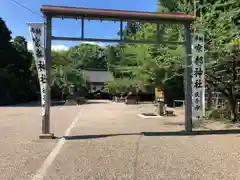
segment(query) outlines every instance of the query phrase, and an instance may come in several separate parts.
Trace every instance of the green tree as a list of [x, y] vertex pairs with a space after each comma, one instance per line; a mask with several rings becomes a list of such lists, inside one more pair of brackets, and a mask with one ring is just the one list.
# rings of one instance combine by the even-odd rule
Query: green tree
[[86, 83], [83, 77], [82, 71], [78, 69], [77, 69], [71, 64], [70, 64], [66, 66], [60, 66], [53, 69], [52, 74], [53, 79], [52, 84], [53, 89], [56, 94], [61, 94], [61, 96], [62, 100], [64, 95], [69, 95], [71, 90], [70, 87], [73, 85], [76, 89], [77, 93], [81, 96], [86, 96]]
[[16, 36], [18, 37], [15, 37], [12, 43], [15, 50], [15, 56], [14, 60], [15, 60], [12, 67], [15, 75], [18, 79], [19, 85], [22, 87], [18, 90], [19, 96], [19, 100], [22, 101], [28, 101], [33, 99], [36, 93], [35, 91], [36, 89], [34, 81], [35, 81], [33, 74], [31, 70], [32, 62], [33, 58], [32, 54], [28, 51], [27, 46], [27, 42], [25, 38], [21, 36]]
[[239, 20], [240, 16], [240, 12], [238, 7], [240, 6], [240, 2], [236, 0], [223, 1], [218, 0], [214, 1], [207, 1], [206, 5], [203, 8], [202, 18], [198, 18], [195, 24], [195, 28], [200, 28], [204, 27], [205, 31], [205, 37], [206, 59], [207, 64], [206, 67], [212, 67], [207, 69], [206, 74], [206, 81], [212, 86], [220, 92], [221, 92], [228, 102], [230, 109], [231, 114], [231, 118], [233, 122], [237, 121], [237, 110], [236, 108], [237, 100], [240, 96], [239, 92], [236, 87], [240, 85], [240, 83], [237, 79], [237, 69], [239, 65], [239, 51], [240, 43], [239, 45], [240, 34], [239, 32], [240, 24]]
[[14, 103], [22, 101], [27, 101], [32, 99], [34, 94], [32, 90], [30, 81], [31, 77], [31, 73], [30, 66], [31, 68], [32, 55], [28, 51], [26, 47], [26, 40], [22, 37], [16, 37], [11, 44], [11, 33], [8, 29], [4, 21], [0, 17], [0, 43], [1, 41], [0, 48], [0, 81], [1, 91], [0, 89], [2, 95], [1, 102], [4, 104]]
[[0, 65], [1, 71], [5, 71], [7, 66], [9, 66], [11, 60], [10, 55], [12, 55], [11, 50], [12, 50], [12, 46], [10, 42], [11, 40], [11, 32], [7, 27], [3, 19], [1, 17], [0, 20], [0, 52]]
[[133, 80], [129, 78], [125, 77], [126, 78], [116, 78], [112, 81], [108, 82], [108, 83], [104, 90], [105, 91], [112, 94], [112, 95], [117, 96], [118, 96], [123, 93], [124, 94], [128, 92], [133, 90], [133, 89], [137, 87]]
[[[239, 20], [240, 16], [240, 10], [239, 12], [240, 1], [236, 0], [229, 0], [225, 1], [219, 0], [206, 0], [200, 1], [197, 5], [196, 12], [197, 18], [192, 28], [203, 31], [205, 34], [205, 55], [206, 69], [205, 73], [208, 84], [218, 90], [226, 99], [230, 107], [231, 114], [231, 118], [234, 123], [237, 119], [237, 115], [236, 104], [239, 97], [239, 93], [236, 87], [240, 85], [236, 77], [236, 72], [239, 65], [239, 44], [235, 42], [240, 39], [240, 32], [239, 34], [240, 22]], [[193, 1], [183, 0], [178, 1], [168, 0], [162, 0], [158, 2], [160, 3], [159, 10], [171, 12], [189, 12], [193, 13], [194, 11]]]
[[60, 50], [62, 51], [52, 51], [52, 66], [53, 68], [61, 66], [66, 66], [72, 63], [72, 60], [69, 58], [68, 53], [69, 55], [69, 51], [65, 50]]
[[70, 48], [69, 51], [68, 57], [69, 55], [69, 57], [76, 67], [76, 68], [87, 69], [93, 69], [97, 68], [102, 69], [106, 69], [106, 63], [105, 58], [104, 49], [98, 46], [99, 45], [85, 44], [81, 44]]

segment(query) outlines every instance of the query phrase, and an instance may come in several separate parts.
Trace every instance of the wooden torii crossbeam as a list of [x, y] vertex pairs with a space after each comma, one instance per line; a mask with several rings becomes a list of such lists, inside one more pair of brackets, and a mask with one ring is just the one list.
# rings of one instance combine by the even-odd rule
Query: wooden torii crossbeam
[[167, 12], [150, 12], [132, 11], [116, 10], [104, 9], [82, 8], [73, 7], [53, 6], [45, 6], [45, 5], [41, 7], [41, 12], [45, 15], [50, 15], [53, 17], [58, 17], [63, 18], [61, 17], [70, 18], [83, 17], [83, 18], [99, 20], [99, 19], [108, 20], [126, 20], [147, 21], [158, 21], [162, 20], [173, 21], [177, 21], [177, 22], [181, 21], [185, 22], [186, 21], [192, 21], [196, 18], [193, 15], [180, 12], [169, 13]]
[[[188, 23], [194, 20], [194, 16], [187, 14], [178, 12], [174, 13], [163, 13], [151, 12], [129, 11], [112, 10], [104, 9], [100, 9], [78, 8], [72, 7], [50, 6], [41, 6], [41, 10], [45, 17], [60, 18], [65, 18], [78, 19], [82, 21], [81, 28], [81, 37], [58, 37], [52, 36], [52, 40], [57, 40], [80, 41], [104, 42], [119, 43], [134, 43], [155, 44], [159, 43], [164, 44], [177, 44], [181, 45], [185, 42], [168, 42], [160, 41], [157, 37], [155, 41], [151, 40], [128, 40], [123, 38], [123, 21], [130, 21], [134, 20], [135, 21], [153, 23], [157, 24], [157, 32], [161, 31], [160, 30], [160, 24], [167, 23], [172, 23], [181, 24]], [[89, 38], [84, 38], [84, 20], [101, 20], [116, 21], [120, 21], [120, 39], [111, 39]]]
[[[151, 44], [155, 44], [164, 43], [178, 45], [183, 45], [186, 47], [185, 76], [185, 131], [192, 131], [192, 114], [191, 110], [192, 102], [191, 92], [192, 94], [191, 85], [191, 38], [190, 25], [195, 18], [193, 15], [179, 12], [173, 13], [168, 13], [164, 12], [160, 13], [156, 12], [125, 11], [117, 10], [104, 9], [100, 9], [80, 8], [74, 7], [52, 6], [45, 5], [41, 7], [41, 12], [43, 13], [45, 20], [45, 53], [47, 72], [47, 84], [46, 101], [46, 105], [45, 109], [46, 113], [42, 118], [42, 136], [50, 134], [50, 109], [51, 99], [50, 95], [51, 65], [51, 41], [54, 40], [81, 41], [109, 42], [116, 43], [132, 43]], [[84, 20], [97, 20], [120, 21], [120, 39], [110, 39], [84, 38]], [[156, 40], [128, 40], [123, 37], [123, 21], [134, 21], [152, 23], [157, 25], [157, 33]], [[82, 23], [81, 26], [81, 37], [58, 37], [52, 36], [52, 18], [61, 18], [80, 19]], [[184, 29], [185, 39], [183, 42], [165, 42], [161, 40], [160, 35], [160, 24], [180, 24], [184, 25]]]

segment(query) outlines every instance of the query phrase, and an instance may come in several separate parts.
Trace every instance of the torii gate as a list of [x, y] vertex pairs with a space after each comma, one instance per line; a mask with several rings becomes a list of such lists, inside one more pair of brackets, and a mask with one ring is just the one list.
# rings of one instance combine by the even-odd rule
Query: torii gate
[[[125, 43], [156, 44], [166, 44], [181, 45], [185, 46], [186, 51], [185, 68], [185, 74], [184, 72], [185, 81], [184, 85], [185, 89], [185, 131], [192, 131], [192, 88], [191, 71], [192, 73], [191, 64], [192, 63], [191, 56], [191, 35], [190, 26], [191, 22], [195, 20], [195, 16], [189, 14], [181, 13], [164, 13], [166, 12], [158, 13], [149, 12], [131, 11], [110, 10], [104, 9], [98, 9], [78, 8], [74, 7], [52, 6], [47, 6], [45, 5], [41, 7], [41, 12], [43, 13], [45, 20], [45, 52], [47, 75], [47, 81], [46, 104], [45, 108], [46, 114], [42, 118], [42, 133], [39, 138], [53, 138], [53, 134], [51, 134], [50, 129], [50, 111], [51, 99], [50, 95], [51, 67], [51, 44], [52, 40], [82, 41], [104, 42], [119, 43]], [[84, 20], [97, 20], [120, 21], [120, 39], [108, 39], [84, 38]], [[157, 35], [156, 40], [128, 40], [123, 37], [123, 21], [132, 21], [145, 22], [155, 24], [157, 25]], [[52, 18], [60, 18], [81, 19], [81, 37], [56, 37], [52, 36]], [[160, 40], [160, 24], [180, 24], [184, 26], [184, 31], [185, 41], [181, 42], [168, 42]]]

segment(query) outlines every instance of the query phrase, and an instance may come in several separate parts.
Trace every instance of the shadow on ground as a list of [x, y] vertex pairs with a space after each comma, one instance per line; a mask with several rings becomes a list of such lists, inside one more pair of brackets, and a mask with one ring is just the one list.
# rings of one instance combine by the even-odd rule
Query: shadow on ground
[[[41, 103], [39, 102], [28, 102], [30, 103], [25, 103], [10, 105], [5, 105], [2, 107], [40, 107], [41, 105]], [[51, 107], [52, 106], [61, 106], [65, 105], [66, 107], [65, 102], [66, 101], [52, 101]]]
[[[9, 105], [0, 105], [2, 107], [41, 107], [41, 103], [39, 102], [27, 102], [29, 103], [24, 103]], [[51, 107], [58, 106], [75, 106], [78, 104], [74, 103], [66, 103], [66, 101], [53, 101], [52, 100]], [[107, 102], [101, 101], [96, 101], [90, 100], [92, 101], [88, 101], [83, 104], [80, 105], [95, 104], [107, 104], [111, 101]]]
[[99, 101], [89, 100], [91, 101], [87, 101], [83, 104], [81, 105], [94, 104], [108, 104], [111, 102], [109, 101], [110, 102], [106, 101]]
[[90, 135], [84, 135], [68, 136], [63, 136], [64, 139], [69, 140], [79, 140], [84, 139], [82, 140], [87, 139], [95, 139], [108, 137], [117, 136], [122, 136], [137, 135], [141, 135], [141, 133], [120, 133], [118, 134], [106, 134]]
[[[105, 134], [89, 135], [85, 135], [67, 136], [63, 136], [62, 139], [63, 138], [67, 140], [76, 140], [95, 139], [108, 137], [119, 136], [140, 135], [145, 136], [189, 136], [208, 135], [214, 135], [233, 134], [240, 134], [240, 129], [230, 129], [228, 130], [210, 130], [194, 131], [190, 132], [182, 131], [161, 132], [149, 132], [131, 133], [125, 133], [109, 134]], [[58, 137], [59, 138], [61, 138], [62, 137]]]

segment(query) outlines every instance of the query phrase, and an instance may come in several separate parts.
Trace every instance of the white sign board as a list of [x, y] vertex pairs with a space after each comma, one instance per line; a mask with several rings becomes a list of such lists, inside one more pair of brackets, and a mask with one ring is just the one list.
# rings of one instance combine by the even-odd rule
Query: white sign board
[[199, 118], [203, 116], [204, 115], [205, 107], [205, 87], [204, 68], [204, 34], [202, 33], [195, 33], [193, 38], [192, 47], [192, 95], [192, 114], [193, 118]]
[[45, 113], [45, 105], [47, 85], [46, 68], [45, 54], [44, 51], [43, 38], [44, 24], [42, 23], [28, 23], [30, 34], [33, 46], [33, 53], [35, 58], [36, 66], [38, 74], [39, 81], [40, 83], [41, 97], [42, 111], [42, 115], [46, 114]]

